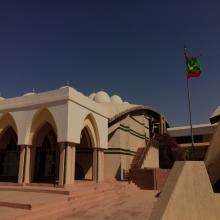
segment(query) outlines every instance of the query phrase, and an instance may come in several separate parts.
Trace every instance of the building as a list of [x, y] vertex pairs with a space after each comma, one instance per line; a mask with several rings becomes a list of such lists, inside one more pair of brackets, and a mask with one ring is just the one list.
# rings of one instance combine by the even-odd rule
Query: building
[[[162, 219], [166, 220], [173, 219], [219, 219], [220, 214], [219, 209], [219, 205], [220, 199], [219, 195], [220, 189], [220, 114], [220, 105], [213, 113], [210, 118], [211, 124], [193, 126], [193, 132], [195, 136], [195, 149], [197, 149], [204, 146], [208, 148], [203, 161], [177, 161], [171, 171], [167, 179], [162, 192], [154, 208], [150, 218], [152, 220], [157, 220]], [[190, 130], [189, 126], [182, 127], [170, 128], [169, 127], [168, 132], [171, 136], [176, 138], [177, 142], [179, 142], [180, 147], [187, 147], [191, 145], [190, 140]]]
[[210, 146], [207, 152], [205, 159], [205, 163], [210, 180], [213, 187], [214, 191], [220, 192], [220, 175], [219, 171], [220, 167], [220, 147], [219, 149], [220, 143], [220, 122], [219, 124], [220, 118], [220, 106], [218, 107], [217, 107], [213, 113], [210, 118], [210, 122], [213, 124], [217, 124], [217, 126], [213, 135]]
[[0, 97], [0, 181], [13, 182], [18, 182], [19, 184], [42, 183], [51, 183], [62, 186], [73, 184], [75, 180], [88, 180], [101, 181], [105, 179], [124, 179], [124, 171], [129, 170], [133, 160], [139, 149], [149, 147], [143, 162], [143, 166], [154, 167], [159, 167], [158, 156], [158, 150], [150, 141], [153, 137], [155, 133], [165, 133], [168, 126], [168, 123], [164, 116], [158, 111], [150, 107], [130, 104], [122, 101], [120, 97], [116, 95], [111, 97], [106, 93], [102, 91], [92, 94], [88, 97], [68, 86], [64, 86], [56, 90], [39, 93], [27, 93], [22, 96], [6, 99]]
[[[197, 124], [199, 125], [194, 125], [192, 126], [193, 130], [193, 135], [194, 145], [196, 153], [194, 155], [194, 159], [199, 160], [203, 160], [205, 156], [207, 150], [209, 146], [214, 132], [217, 126], [217, 124]], [[192, 146], [191, 131], [191, 127], [189, 126], [182, 126], [178, 127], [174, 127], [168, 128], [168, 134], [175, 139], [179, 147], [183, 149], [187, 152]]]

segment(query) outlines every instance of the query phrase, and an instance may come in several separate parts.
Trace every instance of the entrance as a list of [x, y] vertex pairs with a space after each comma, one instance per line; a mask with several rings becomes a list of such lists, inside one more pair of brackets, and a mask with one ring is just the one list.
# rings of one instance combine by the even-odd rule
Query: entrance
[[84, 128], [81, 133], [81, 137], [80, 144], [79, 143], [76, 147], [75, 167], [75, 180], [92, 180], [93, 178], [93, 152], [92, 143], [88, 132], [86, 128]]
[[56, 135], [50, 125], [48, 123], [44, 126], [43, 126], [36, 138], [36, 142], [41, 143], [40, 145], [36, 145], [35, 148], [35, 162], [34, 181], [37, 182], [54, 183], [58, 181], [59, 169], [59, 152]]
[[3, 134], [0, 141], [0, 181], [9, 182], [17, 182], [18, 180], [19, 162], [19, 158], [20, 152], [18, 147], [17, 146], [17, 136], [15, 132], [12, 127], [9, 127]]

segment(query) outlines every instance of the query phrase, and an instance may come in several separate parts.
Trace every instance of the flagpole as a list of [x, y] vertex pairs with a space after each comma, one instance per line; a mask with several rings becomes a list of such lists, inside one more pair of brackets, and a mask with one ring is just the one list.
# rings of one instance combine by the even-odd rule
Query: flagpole
[[191, 136], [192, 147], [192, 151], [194, 151], [194, 142], [193, 133], [192, 120], [191, 105], [190, 88], [189, 90], [189, 80], [187, 77], [187, 88], [188, 102], [189, 117], [190, 126]]

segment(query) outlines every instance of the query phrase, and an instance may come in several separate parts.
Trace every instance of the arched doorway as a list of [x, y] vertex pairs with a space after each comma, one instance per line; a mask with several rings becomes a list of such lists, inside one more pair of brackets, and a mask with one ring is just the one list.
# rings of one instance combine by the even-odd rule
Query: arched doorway
[[76, 149], [75, 166], [75, 180], [92, 180], [93, 178], [93, 153], [92, 142], [88, 131], [87, 128], [84, 128], [81, 133], [81, 137], [80, 144], [76, 145]]
[[8, 127], [3, 133], [0, 139], [0, 181], [9, 182], [17, 182], [18, 180], [19, 162], [19, 158], [20, 152], [18, 147], [17, 146], [17, 135], [12, 127]]
[[54, 183], [58, 182], [59, 170], [59, 150], [58, 146], [56, 133], [54, 131], [52, 127], [49, 123], [45, 123], [39, 130], [35, 136], [34, 135], [33, 146], [35, 151], [34, 156], [35, 154], [34, 175], [34, 182]]

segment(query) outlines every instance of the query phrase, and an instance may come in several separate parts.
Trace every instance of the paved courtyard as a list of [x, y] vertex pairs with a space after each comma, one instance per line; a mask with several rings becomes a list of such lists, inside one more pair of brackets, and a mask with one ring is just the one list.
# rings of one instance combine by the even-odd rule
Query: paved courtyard
[[91, 208], [87, 210], [76, 213], [71, 216], [66, 218], [62, 218], [61, 220], [116, 220], [132, 220], [136, 219], [141, 220], [145, 220], [149, 218], [150, 214], [155, 203], [157, 199], [156, 196], [158, 192], [159, 191], [149, 190], [139, 190], [125, 195], [113, 202], [110, 202], [106, 201], [96, 207]]

